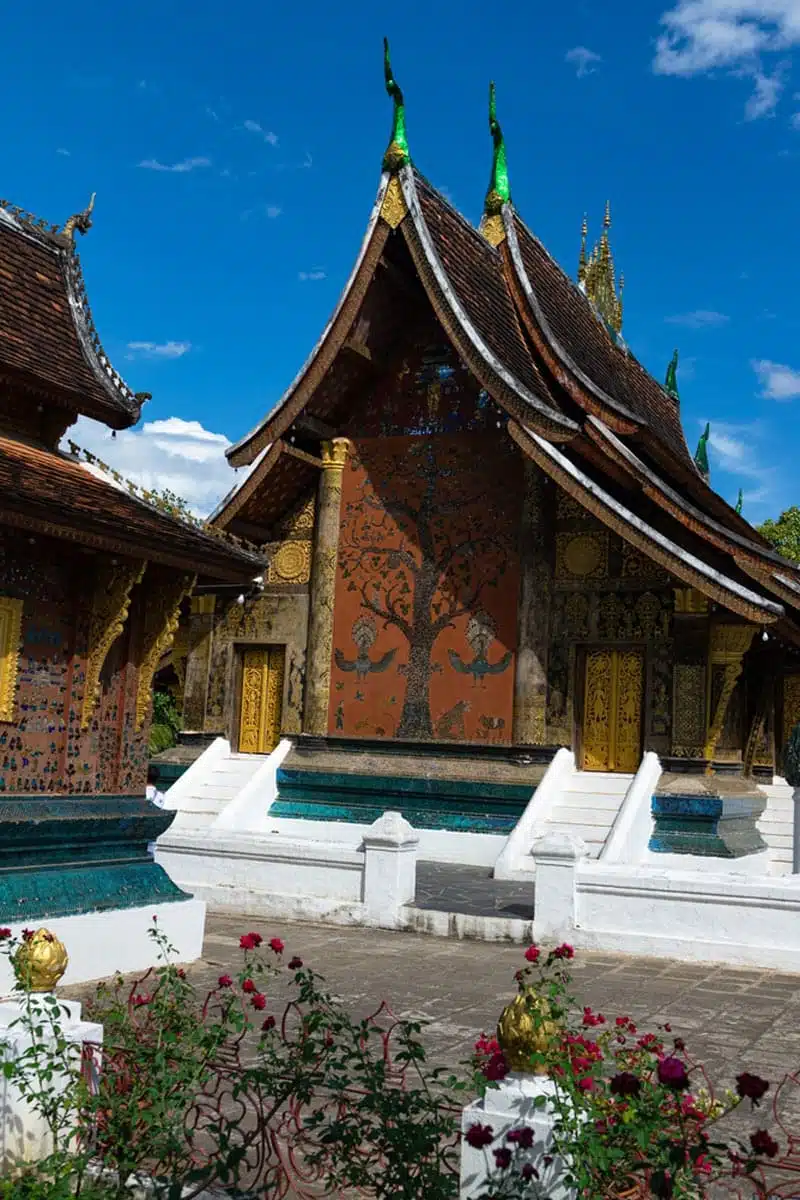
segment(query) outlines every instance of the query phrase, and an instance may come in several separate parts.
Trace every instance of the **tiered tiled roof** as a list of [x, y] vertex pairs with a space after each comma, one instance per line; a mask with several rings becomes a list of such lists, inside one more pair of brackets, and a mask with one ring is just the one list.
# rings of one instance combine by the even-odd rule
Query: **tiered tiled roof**
[[[280, 495], [283, 503], [309, 484], [308, 461], [301, 468], [277, 448], [290, 430], [294, 438], [304, 413], [314, 416], [318, 385], [327, 381], [359, 318], [379, 264], [408, 261], [446, 335], [478, 381], [507, 416], [509, 433], [524, 451], [563, 486], [569, 486], [600, 519], [663, 564], [671, 561], [673, 573], [740, 615], [769, 624], [777, 622], [800, 641], [800, 569], [778, 557], [751, 526], [708, 486], [692, 460], [681, 425], [678, 399], [652, 377], [622, 342], [616, 322], [612, 329], [584, 291], [566, 275], [516, 213], [507, 193], [492, 184], [481, 234], [409, 162], [407, 150], [389, 153], [361, 253], [328, 327], [298, 377], [269, 416], [227, 453], [232, 466], [242, 466], [263, 455], [241, 494], [236, 487], [213, 517], [223, 527], [257, 511], [258, 496]], [[395, 128], [405, 129], [401, 95], [395, 87]], [[644, 523], [638, 513], [645, 506], [653, 510], [655, 524]], [[258, 520], [269, 521], [274, 509], [268, 502]], [[498, 162], [498, 139], [503, 137], [495, 120], [495, 157]]]
[[96, 419], [115, 429], [127, 428], [138, 421], [144, 396], [136, 397], [111, 365], [103, 350], [92, 319], [78, 256], [71, 233], [58, 232], [5, 203], [0, 205], [0, 373], [15, 384], [49, 398], [54, 403]]

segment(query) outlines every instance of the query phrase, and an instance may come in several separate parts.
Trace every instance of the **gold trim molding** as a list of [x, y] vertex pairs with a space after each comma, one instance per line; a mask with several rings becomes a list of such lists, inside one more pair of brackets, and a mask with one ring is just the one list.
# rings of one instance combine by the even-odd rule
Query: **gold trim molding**
[[20, 652], [20, 647], [23, 600], [0, 595], [0, 721], [12, 721], [14, 716], [16, 685]]
[[197, 575], [182, 574], [173, 577], [148, 596], [145, 611], [142, 658], [139, 670], [136, 703], [136, 730], [141, 729], [146, 718], [151, 697], [153, 679], [161, 659], [172, 644], [179, 623], [181, 603], [196, 584]]
[[322, 443], [321, 448], [322, 465], [324, 470], [340, 472], [344, 470], [351, 447], [350, 439], [339, 437]]
[[408, 209], [399, 180], [394, 174], [388, 183], [380, 211], [380, 216], [392, 230], [396, 229], [408, 213]]
[[674, 588], [675, 606], [675, 613], [685, 615], [705, 615], [708, 611], [709, 604], [708, 599], [704, 594], [695, 588], [687, 587], [685, 588]]
[[81, 718], [81, 728], [85, 730], [89, 725], [100, 697], [100, 676], [111, 646], [122, 633], [129, 613], [131, 593], [134, 586], [142, 581], [147, 562], [129, 562], [122, 565], [104, 561], [98, 567], [95, 577], [89, 631], [86, 673]]

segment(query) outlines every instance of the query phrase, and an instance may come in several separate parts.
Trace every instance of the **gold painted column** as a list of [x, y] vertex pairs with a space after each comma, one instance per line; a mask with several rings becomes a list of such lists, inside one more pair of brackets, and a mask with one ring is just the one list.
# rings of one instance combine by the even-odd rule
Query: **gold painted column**
[[327, 734], [332, 655], [334, 603], [343, 472], [351, 444], [345, 437], [322, 443], [322, 469], [319, 482], [314, 533], [312, 568], [310, 586], [310, 610], [306, 667], [304, 718], [304, 733], [322, 735]]
[[552, 522], [546, 520], [545, 507], [547, 497], [544, 478], [539, 468], [529, 460], [525, 461], [525, 495], [521, 527], [520, 582], [518, 617], [518, 638], [514, 686], [513, 743], [520, 745], [544, 745], [546, 740], [547, 667], [552, 583], [548, 531], [552, 529]]
[[212, 594], [192, 596], [188, 633], [189, 648], [186, 663], [183, 696], [182, 720], [184, 731], [203, 731], [206, 713], [216, 596]]

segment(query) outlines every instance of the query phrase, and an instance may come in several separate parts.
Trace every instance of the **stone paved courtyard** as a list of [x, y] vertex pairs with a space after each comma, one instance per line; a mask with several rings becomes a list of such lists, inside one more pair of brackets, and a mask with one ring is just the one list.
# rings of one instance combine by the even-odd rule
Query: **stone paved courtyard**
[[[203, 961], [190, 970], [199, 987], [213, 986], [221, 972], [235, 973], [240, 964], [239, 934], [252, 929], [285, 939], [288, 955], [297, 954], [322, 975], [356, 1015], [367, 1015], [385, 998], [398, 1015], [420, 1017], [432, 1022], [424, 1034], [433, 1061], [451, 1064], [467, 1056], [478, 1033], [494, 1028], [498, 1014], [514, 991], [513, 972], [523, 963], [521, 946], [443, 939], [407, 933], [266, 922], [256, 917], [209, 913]], [[749, 1068], [775, 1080], [800, 1067], [800, 975], [582, 952], [573, 964], [577, 999], [609, 1015], [630, 1014], [643, 1030], [668, 1021], [675, 1035], [684, 1037], [693, 1056], [704, 1061], [714, 1082], [729, 1084], [740, 1070]], [[89, 988], [68, 989], [66, 994], [87, 995]]]

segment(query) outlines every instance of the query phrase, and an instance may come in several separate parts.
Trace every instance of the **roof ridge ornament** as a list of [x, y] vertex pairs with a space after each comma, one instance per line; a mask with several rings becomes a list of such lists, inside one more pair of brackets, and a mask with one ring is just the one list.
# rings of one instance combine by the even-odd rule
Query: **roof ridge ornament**
[[710, 423], [707, 423], [704, 431], [700, 438], [694, 458], [695, 465], [703, 478], [708, 482], [710, 478], [710, 471], [708, 455], [708, 443], [710, 435]]
[[602, 234], [587, 258], [586, 251], [586, 236], [588, 229], [585, 218], [582, 228], [581, 252], [579, 260], [578, 283], [595, 308], [600, 318], [615, 338], [619, 337], [622, 328], [624, 276], [620, 276], [619, 287], [617, 287], [615, 269], [609, 236], [611, 224], [610, 202], [606, 201]]
[[71, 216], [66, 222], [61, 233], [65, 237], [73, 241], [76, 230], [84, 236], [92, 225], [92, 213], [95, 205], [96, 193], [93, 192], [88, 205], [84, 210]]
[[411, 162], [406, 128], [404, 96], [401, 89], [394, 78], [391, 65], [388, 39], [384, 37], [384, 71], [386, 92], [393, 99], [393, 121], [390, 139], [383, 160], [383, 169], [394, 172]]
[[493, 154], [490, 178], [485, 198], [483, 214], [479, 230], [491, 245], [496, 246], [504, 240], [505, 234], [501, 213], [503, 206], [511, 200], [506, 147], [501, 127], [496, 117], [496, 90], [493, 80], [489, 86], [489, 128], [493, 141]]
[[665, 380], [665, 392], [678, 402], [680, 400], [677, 382], [677, 369], [679, 358], [678, 349], [676, 348], [668, 365]]
[[738, 491], [738, 496], [737, 501], [735, 507], [735, 511], [738, 515], [742, 515], [743, 503], [743, 489], [740, 487]]

